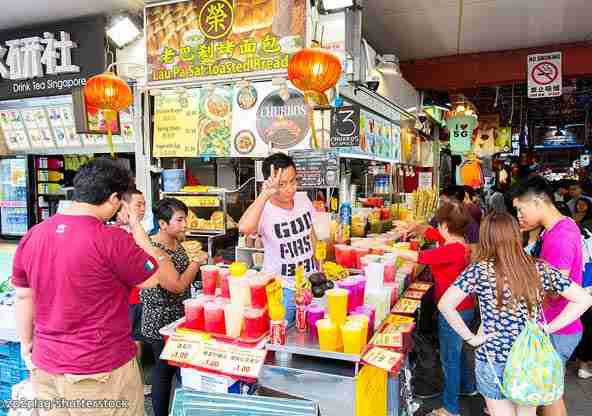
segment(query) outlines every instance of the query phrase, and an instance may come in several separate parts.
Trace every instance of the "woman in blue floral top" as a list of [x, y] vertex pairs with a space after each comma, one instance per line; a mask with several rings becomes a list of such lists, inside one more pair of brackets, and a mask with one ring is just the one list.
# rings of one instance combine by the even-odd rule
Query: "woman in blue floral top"
[[[498, 386], [498, 380], [503, 384], [503, 371], [512, 345], [525, 326], [527, 317], [537, 315], [546, 293], [556, 293], [571, 301], [565, 310], [545, 327], [547, 333], [554, 333], [575, 320], [592, 305], [592, 296], [560, 272], [525, 254], [522, 245], [522, 239], [518, 223], [509, 213], [492, 213], [483, 220], [480, 231], [480, 239], [477, 252], [477, 261], [469, 266], [443, 296], [438, 307], [455, 331], [470, 345], [477, 347], [475, 368], [478, 391], [485, 397], [491, 416], [536, 415], [536, 408], [516, 405], [506, 399]], [[456, 311], [456, 307], [469, 295], [477, 295], [482, 313], [482, 330], [477, 334], [473, 334]], [[488, 363], [487, 355], [492, 362]]]

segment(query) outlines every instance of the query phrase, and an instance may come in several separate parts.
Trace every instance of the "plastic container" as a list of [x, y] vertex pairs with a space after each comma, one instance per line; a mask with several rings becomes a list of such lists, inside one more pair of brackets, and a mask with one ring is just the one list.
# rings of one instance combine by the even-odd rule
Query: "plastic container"
[[339, 326], [343, 324], [346, 320], [347, 316], [348, 302], [348, 296], [349, 292], [344, 289], [331, 289], [326, 291], [328, 306], [329, 318], [335, 325]]
[[345, 268], [353, 268], [355, 262], [354, 255], [354, 251], [352, 247], [345, 245], [335, 245], [335, 255], [337, 264], [341, 265]]
[[368, 326], [369, 337], [371, 337], [374, 333], [374, 331], [377, 325], [376, 324], [376, 310], [375, 306], [371, 305], [365, 305], [356, 309], [356, 313], [361, 314], [368, 316], [369, 320], [369, 328]]
[[382, 289], [384, 282], [384, 264], [372, 262], [373, 263], [369, 263], [365, 270], [365, 275], [367, 279], [366, 286], [366, 292], [371, 291], [378, 291]]
[[395, 261], [391, 260], [386, 260], [383, 262], [384, 266], [384, 280], [383, 278], [384, 283], [391, 283], [395, 282], [396, 270], [396, 268]]
[[201, 267], [202, 286], [204, 295], [214, 296], [216, 294], [216, 290], [219, 273], [219, 267], [210, 265], [206, 265]]
[[228, 280], [229, 284], [230, 298], [232, 303], [242, 305], [243, 307], [247, 307], [251, 306], [251, 294], [249, 282], [249, 278], [245, 275], [240, 277], [230, 276]]
[[357, 295], [357, 291], [358, 281], [351, 279], [346, 279], [338, 282], [339, 288], [344, 289], [348, 291], [348, 303], [347, 308], [348, 314], [355, 310], [358, 306], [361, 306], [360, 300]]
[[316, 322], [324, 318], [325, 314], [325, 309], [321, 307], [317, 306], [309, 306], [307, 310], [307, 316], [309, 332], [309, 335], [314, 338], [318, 337], [317, 327], [316, 326]]
[[329, 351], [336, 352], [340, 346], [339, 337], [340, 339], [340, 330], [338, 326], [328, 319], [321, 319], [316, 322], [316, 324], [319, 340], [319, 346], [322, 351]]
[[185, 171], [184, 169], [167, 169], [162, 171], [162, 178], [163, 188], [164, 192], [177, 192], [181, 190], [185, 186], [186, 182]]
[[320, 241], [325, 241], [330, 239], [331, 235], [331, 213], [315, 212], [312, 219], [316, 238]]
[[349, 321], [341, 326], [341, 331], [343, 343], [343, 349], [345, 354], [360, 355], [365, 344], [366, 344], [366, 340], [364, 337], [365, 335], [367, 339], [367, 335], [364, 329], [364, 323], [357, 321]]
[[246, 308], [244, 311], [244, 333], [245, 337], [250, 338], [258, 338], [267, 331], [269, 321], [266, 318], [265, 309]]
[[358, 313], [357, 313], [350, 315], [348, 318], [348, 322], [351, 321], [360, 322], [363, 324], [364, 330], [364, 336], [363, 334], [364, 344], [365, 344], [370, 340], [369, 331], [369, 327], [370, 319], [367, 315]]
[[225, 323], [226, 335], [228, 336], [237, 338], [240, 337], [242, 331], [243, 323], [244, 307], [240, 305], [231, 303], [223, 306], [224, 311]]
[[359, 270], [363, 270], [362, 263], [362, 258], [370, 254], [370, 250], [369, 248], [361, 247], [354, 247], [353, 250], [354, 264], [354, 268]]
[[228, 269], [222, 268], [219, 271], [220, 292], [220, 296], [224, 298], [230, 299], [229, 280], [230, 273]]
[[213, 302], [208, 302], [204, 304], [204, 327], [206, 332], [217, 334], [226, 334], [225, 321], [224, 311], [223, 306], [217, 303]]
[[254, 276], [249, 279], [250, 292], [251, 304], [253, 308], [262, 309], [267, 308], [267, 301], [266, 286], [270, 279], [266, 276], [258, 274]]
[[184, 304], [186, 322], [185, 326], [190, 329], [201, 330], [205, 330], [204, 306], [205, 300], [198, 298], [193, 299], [188, 299], [183, 302]]

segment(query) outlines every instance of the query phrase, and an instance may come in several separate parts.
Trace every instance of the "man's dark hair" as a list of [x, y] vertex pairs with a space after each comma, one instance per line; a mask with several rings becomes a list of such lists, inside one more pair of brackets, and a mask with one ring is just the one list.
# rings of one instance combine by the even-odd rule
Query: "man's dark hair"
[[521, 199], [527, 197], [537, 197], [542, 199], [549, 203], [553, 203], [554, 200], [552, 188], [548, 181], [541, 176], [533, 176], [517, 183], [510, 191], [511, 199]]
[[163, 198], [162, 200], [158, 201], [155, 205], [153, 209], [154, 221], [157, 222], [161, 220], [165, 221], [168, 224], [177, 211], [181, 211], [188, 215], [188, 208], [185, 203], [177, 199], [173, 198]]
[[73, 180], [74, 188], [73, 199], [78, 202], [90, 204], [98, 206], [106, 202], [113, 193], [117, 193], [121, 199], [122, 194], [129, 190], [132, 185], [132, 176], [130, 171], [114, 160], [109, 158], [98, 158], [92, 160], [81, 167]]
[[269, 178], [271, 174], [271, 166], [273, 166], [276, 172], [280, 169], [284, 169], [292, 167], [296, 170], [296, 166], [292, 158], [287, 155], [283, 153], [276, 153], [266, 158], [263, 162], [262, 171], [265, 179]]
[[465, 198], [465, 191], [463, 187], [461, 186], [449, 186], [442, 191], [442, 195], [451, 199], [453, 199], [459, 202], [463, 202]]
[[143, 193], [141, 191], [134, 187], [135, 188], [131, 188], [122, 194], [122, 200], [123, 200], [128, 203], [131, 202], [133, 196], [136, 195], [143, 195]]

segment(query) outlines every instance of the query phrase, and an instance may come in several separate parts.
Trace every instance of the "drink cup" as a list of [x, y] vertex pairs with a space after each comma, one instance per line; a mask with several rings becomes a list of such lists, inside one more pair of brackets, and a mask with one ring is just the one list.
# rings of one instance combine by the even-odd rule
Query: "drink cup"
[[216, 266], [207, 265], [201, 267], [201, 271], [203, 292], [204, 295], [212, 295], [212, 296], [216, 294], [216, 290], [217, 282], [219, 274], [219, 268]]

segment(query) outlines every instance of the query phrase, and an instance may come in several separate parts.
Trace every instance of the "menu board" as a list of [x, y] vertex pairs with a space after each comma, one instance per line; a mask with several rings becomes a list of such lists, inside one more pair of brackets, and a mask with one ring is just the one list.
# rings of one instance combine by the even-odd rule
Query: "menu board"
[[391, 122], [383, 118], [368, 112], [362, 110], [360, 118], [360, 145], [362, 152], [378, 157], [389, 158], [393, 158], [393, 147], [392, 126]]
[[188, 89], [182, 95], [176, 92], [168, 93], [164, 93], [155, 97], [154, 134], [153, 155], [156, 157], [193, 157], [198, 156], [198, 133], [199, 119], [198, 106], [200, 98], [200, 89]]
[[49, 119], [45, 110], [42, 106], [38, 108], [24, 109], [21, 112], [25, 126], [28, 132], [30, 143], [32, 148], [54, 148], [56, 145], [53, 139]]
[[289, 55], [305, 45], [306, 36], [307, 0], [190, 0], [145, 7], [145, 17], [148, 82], [213, 78], [232, 78], [238, 76], [286, 72], [289, 61]]
[[[312, 111], [304, 101], [304, 96], [288, 84], [284, 91], [270, 82], [240, 83], [233, 87], [226, 87], [187, 89], [185, 93], [164, 93], [155, 97], [155, 133], [153, 153], [155, 157], [195, 157], [199, 156], [220, 157], [265, 157], [276, 149], [287, 150], [308, 150], [315, 148], [311, 142], [310, 116]], [[125, 116], [121, 114], [122, 128], [125, 132]]]
[[57, 106], [47, 107], [47, 112], [56, 143], [57, 147], [80, 147], [82, 144], [80, 138], [76, 133], [74, 123], [73, 109], [71, 105], [65, 105], [63, 106]]
[[22, 116], [17, 110], [4, 110], [0, 112], [0, 127], [2, 127], [6, 144], [10, 150], [23, 150], [30, 149], [30, 146], [27, 137], [26, 131], [23, 123]]
[[134, 143], [135, 141], [133, 123], [133, 110], [132, 105], [126, 109], [120, 111], [120, 117], [121, 131], [122, 141], [126, 143]]
[[293, 159], [296, 167], [299, 184], [299, 188], [304, 189], [324, 187], [334, 187], [338, 186], [339, 177], [338, 173], [339, 169], [339, 164], [338, 157], [333, 154], [324, 152], [302, 151], [293, 151], [289, 153]]
[[199, 130], [197, 135], [199, 143], [199, 155], [218, 157], [226, 157], [230, 156], [230, 146], [232, 126], [233, 88], [229, 86], [212, 88], [211, 90], [205, 87], [200, 95], [198, 117], [199, 115]]
[[401, 162], [401, 130], [400, 125], [392, 124], [392, 158], [395, 163]]

